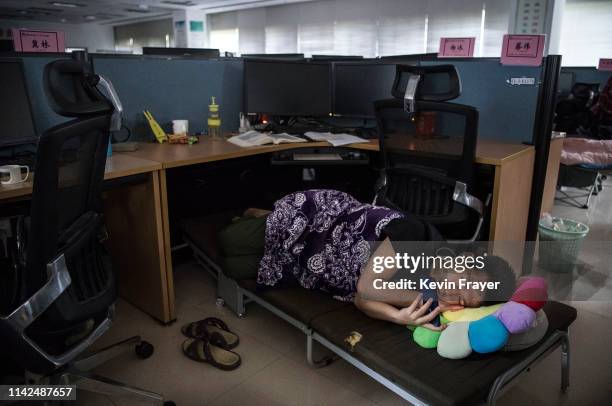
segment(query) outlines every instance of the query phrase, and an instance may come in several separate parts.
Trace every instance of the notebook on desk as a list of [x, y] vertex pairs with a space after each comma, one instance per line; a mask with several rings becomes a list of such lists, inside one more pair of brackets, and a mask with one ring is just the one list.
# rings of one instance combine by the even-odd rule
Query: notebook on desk
[[277, 145], [283, 143], [299, 143], [306, 142], [308, 140], [285, 133], [277, 134], [262, 133], [257, 131], [248, 131], [248, 132], [228, 138], [228, 142], [229, 142], [242, 147], [248, 147], [272, 144]]
[[321, 142], [327, 142], [332, 146], [337, 147], [351, 144], [369, 142], [369, 141], [363, 138], [348, 134], [341, 133], [317, 132], [308, 132], [304, 133], [304, 138], [285, 133], [278, 134], [268, 133], [263, 133], [256, 131], [251, 131], [232, 137], [228, 139], [229, 142], [242, 147], [247, 147], [271, 144], [277, 145], [283, 143], [297, 143], [310, 141]]

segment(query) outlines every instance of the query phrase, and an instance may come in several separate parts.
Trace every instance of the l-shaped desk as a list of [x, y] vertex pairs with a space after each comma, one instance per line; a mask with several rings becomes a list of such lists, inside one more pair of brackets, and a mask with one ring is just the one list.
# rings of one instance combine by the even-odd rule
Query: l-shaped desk
[[[165, 324], [176, 319], [168, 207], [167, 169], [237, 158], [246, 157], [302, 147], [326, 147], [327, 143], [312, 143], [286, 144], [242, 148], [223, 140], [215, 141], [204, 138], [196, 145], [177, 145], [141, 143], [135, 152], [116, 153], [107, 160], [105, 179], [116, 183], [105, 192], [105, 215], [110, 237], [109, 246], [118, 277], [120, 295], [134, 305]], [[477, 163], [494, 167], [494, 173], [489, 234], [489, 241], [521, 241], [525, 239], [535, 153], [533, 146], [480, 139], [477, 146], [476, 159]], [[0, 202], [28, 198], [33, 188], [30, 181], [18, 185], [0, 186]], [[372, 151], [379, 151], [378, 141], [371, 141], [366, 143], [352, 144], [350, 148]], [[522, 253], [513, 265], [519, 266]]]

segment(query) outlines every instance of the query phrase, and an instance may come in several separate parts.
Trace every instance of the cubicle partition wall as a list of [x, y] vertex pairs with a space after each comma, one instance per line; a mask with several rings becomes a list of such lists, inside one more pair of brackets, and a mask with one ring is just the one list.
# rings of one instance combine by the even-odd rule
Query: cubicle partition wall
[[600, 83], [600, 91], [612, 74], [612, 72], [599, 70], [595, 67], [561, 67], [561, 75], [571, 77], [571, 80], [566, 80], [560, 81], [558, 89], [559, 93], [569, 93], [573, 84], [578, 82], [585, 83]]
[[509, 66], [500, 65], [498, 58], [482, 58], [456, 59], [438, 59], [434, 61], [421, 61], [420, 65], [426, 66], [430, 65], [451, 64], [456, 67], [460, 77], [462, 86], [461, 96], [452, 102], [475, 106], [479, 112], [479, 137], [518, 143], [526, 142], [531, 143], [533, 139], [534, 124], [540, 86], [542, 83], [543, 67]]
[[58, 115], [49, 107], [45, 93], [43, 83], [43, 75], [44, 67], [49, 63], [55, 60], [68, 57], [66, 54], [29, 54], [27, 55], [16, 55], [23, 61], [24, 71], [25, 75], [34, 117], [35, 126], [39, 135], [47, 129], [68, 120], [69, 119]]
[[[224, 58], [209, 60], [193, 58], [158, 58], [145, 56], [107, 55], [90, 54], [89, 58], [96, 73], [103, 75], [112, 81], [123, 103], [124, 109], [124, 123], [132, 133], [131, 140], [152, 140], [152, 135], [142, 111], [149, 110], [166, 131], [170, 132], [172, 119], [187, 119], [190, 123], [190, 131], [196, 133], [205, 131], [208, 108], [213, 95], [221, 109], [222, 127], [223, 131], [236, 131], [239, 125], [239, 114], [243, 105], [243, 60], [239, 58]], [[544, 105], [549, 102], [543, 90], [553, 81], [556, 90], [559, 71], [551, 72], [550, 59], [558, 60], [558, 56], [547, 57], [541, 67], [503, 66], [497, 58], [452, 58], [438, 59], [426, 53], [421, 59], [415, 56], [393, 58], [393, 62], [425, 65], [438, 64], [454, 64], [458, 69], [462, 84], [462, 94], [455, 102], [475, 106], [480, 112], [479, 137], [506, 141], [513, 143], [530, 143], [536, 146], [536, 169], [546, 164], [547, 157], [542, 149], [547, 147], [550, 136], [546, 123], [552, 122], [552, 111]], [[23, 59], [37, 126], [39, 132], [64, 120], [51, 111], [47, 104], [42, 83], [42, 74], [45, 64], [64, 55], [25, 55]], [[576, 80], [604, 80], [602, 72], [576, 67]], [[539, 212], [538, 190], [543, 174], [534, 172], [534, 193], [531, 197], [533, 206], [532, 213]], [[527, 239], [535, 239], [535, 225], [531, 224]]]
[[201, 133], [205, 131], [209, 104], [213, 95], [220, 106], [223, 131], [236, 131], [239, 125], [239, 114], [242, 104], [242, 61], [238, 59], [225, 59], [207, 60], [191, 58], [162, 59], [142, 56], [91, 55], [94, 72], [108, 78], [113, 84], [123, 104], [124, 110], [124, 123], [132, 132], [132, 140], [151, 140], [152, 134], [143, 114], [143, 110], [149, 110], [166, 132], [171, 132], [171, 121], [175, 119], [189, 119], [189, 130], [193, 133]]

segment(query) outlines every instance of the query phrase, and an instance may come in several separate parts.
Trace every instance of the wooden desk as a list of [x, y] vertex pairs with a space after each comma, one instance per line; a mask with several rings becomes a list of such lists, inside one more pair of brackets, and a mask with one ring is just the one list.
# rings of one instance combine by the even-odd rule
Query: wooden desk
[[[194, 145], [177, 145], [142, 143], [138, 151], [114, 154], [107, 162], [105, 180], [144, 174], [145, 180], [116, 187], [106, 192], [104, 197], [106, 221], [110, 236], [109, 245], [118, 277], [121, 296], [148, 314], [165, 323], [171, 322], [176, 318], [168, 208], [166, 170], [178, 167], [235, 158], [245, 157], [301, 147], [328, 146], [324, 143], [286, 144], [248, 148], [239, 147], [225, 141], [204, 140]], [[477, 147], [477, 163], [494, 166], [494, 182], [489, 239], [497, 241], [523, 241], [525, 236], [535, 152], [532, 146], [503, 143], [487, 140], [480, 140]], [[32, 193], [32, 182], [26, 182], [22, 184], [0, 187], [0, 201], [22, 198]], [[362, 144], [354, 144], [348, 147], [364, 150], [379, 151], [377, 140]], [[522, 261], [522, 252], [507, 252], [516, 268]]]
[[[107, 180], [150, 172], [160, 170], [162, 165], [158, 162], [125, 154], [117, 154], [107, 159], [104, 178]], [[0, 201], [22, 197], [31, 195], [33, 184], [33, 173], [26, 182], [12, 185], [0, 185]]]
[[[489, 240], [517, 242], [525, 239], [535, 152], [532, 146], [500, 142], [484, 139], [478, 142], [476, 161], [481, 164], [494, 166], [494, 186], [492, 196]], [[148, 143], [140, 144], [138, 151], [124, 153], [139, 158], [159, 162], [162, 168], [159, 173], [162, 222], [165, 254], [159, 256], [165, 260], [166, 276], [159, 286], [165, 284], [168, 290], [167, 301], [163, 303], [163, 315], [149, 312], [162, 321], [169, 321], [175, 319], [173, 278], [166, 177], [166, 170], [178, 167], [269, 153], [302, 147], [325, 147], [327, 143], [309, 143], [270, 145], [247, 148], [239, 147], [223, 140], [215, 141], [205, 139], [194, 145], [176, 145]], [[520, 269], [522, 262], [522, 250], [517, 253], [516, 244], [501, 244], [494, 250], [508, 258], [516, 269]], [[364, 150], [379, 151], [378, 140], [361, 144], [353, 144], [347, 147]], [[147, 308], [154, 308], [151, 304]]]
[[[111, 253], [121, 296], [146, 312], [163, 321], [171, 321], [171, 313], [168, 304], [168, 288], [166, 284], [165, 251], [163, 232], [159, 172], [162, 168], [161, 163], [125, 154], [115, 154], [106, 161], [105, 180], [123, 178], [135, 175], [142, 175], [138, 182], [125, 184], [104, 193], [105, 218], [109, 234], [108, 247]], [[15, 185], [0, 185], [0, 203], [30, 198], [33, 184], [31, 180]]]
[[[159, 162], [164, 169], [228, 159], [244, 157], [303, 147], [325, 147], [330, 145], [323, 142], [295, 143], [291, 144], [269, 145], [245, 148], [240, 147], [223, 140], [219, 141], [204, 140], [196, 144], [189, 145], [146, 143], [141, 143], [137, 151], [125, 153], [135, 157]], [[534, 153], [534, 147], [526, 145], [506, 143], [483, 139], [477, 143], [476, 162], [481, 164], [498, 165]], [[364, 150], [379, 151], [378, 140], [373, 140], [367, 143], [353, 144], [346, 147]]]

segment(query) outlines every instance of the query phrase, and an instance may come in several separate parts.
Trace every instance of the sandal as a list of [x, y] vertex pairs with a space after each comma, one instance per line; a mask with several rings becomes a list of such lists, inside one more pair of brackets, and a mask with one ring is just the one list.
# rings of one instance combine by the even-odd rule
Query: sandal
[[187, 357], [197, 362], [208, 363], [221, 370], [230, 371], [237, 369], [241, 364], [241, 357], [237, 353], [221, 348], [206, 340], [196, 339], [186, 339], [182, 345], [182, 350]]
[[202, 320], [190, 323], [183, 326], [181, 330], [186, 337], [198, 339], [211, 340], [213, 334], [219, 334], [223, 339], [225, 346], [218, 342], [212, 343], [221, 346], [226, 349], [230, 350], [238, 346], [239, 342], [239, 337], [229, 329], [226, 323], [219, 319], [214, 317], [210, 317]]

